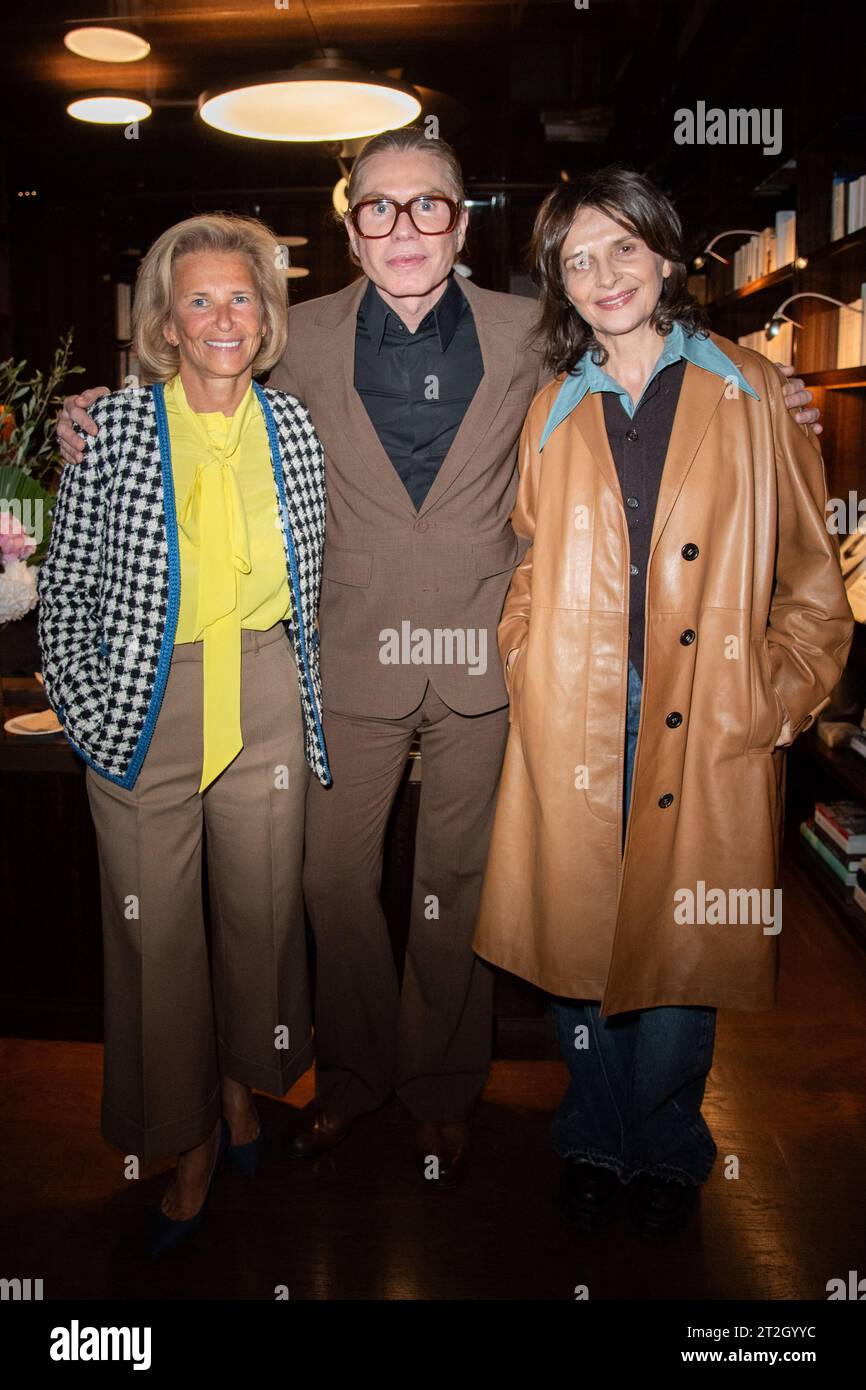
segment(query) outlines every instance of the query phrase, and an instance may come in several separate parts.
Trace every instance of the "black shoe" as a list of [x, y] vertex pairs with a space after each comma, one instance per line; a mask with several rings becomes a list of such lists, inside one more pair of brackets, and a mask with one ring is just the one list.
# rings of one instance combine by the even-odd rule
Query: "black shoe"
[[603, 1228], [612, 1220], [618, 1210], [622, 1189], [617, 1173], [613, 1170], [586, 1162], [568, 1159], [563, 1172], [560, 1196], [560, 1210], [563, 1217], [583, 1231], [593, 1231]]
[[629, 1200], [630, 1214], [640, 1234], [650, 1238], [661, 1238], [680, 1233], [688, 1223], [697, 1201], [697, 1187], [693, 1184], [675, 1180], [670, 1180], [643, 1173], [632, 1182]]

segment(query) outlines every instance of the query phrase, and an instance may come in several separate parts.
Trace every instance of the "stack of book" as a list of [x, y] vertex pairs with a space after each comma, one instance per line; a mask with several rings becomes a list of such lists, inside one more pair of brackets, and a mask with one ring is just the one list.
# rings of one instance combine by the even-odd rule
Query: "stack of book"
[[782, 210], [776, 214], [775, 226], [765, 228], [760, 234], [752, 236], [734, 255], [734, 288], [739, 288], [777, 269], [792, 263], [795, 257], [796, 225], [796, 213], [792, 210]]
[[[863, 900], [860, 905], [866, 910], [866, 869], [861, 869], [861, 864], [866, 854], [866, 808], [852, 801], [836, 801], [827, 803], [821, 802], [816, 803], [813, 817], [801, 824], [800, 833], [813, 850], [833, 874], [847, 887], [853, 889], [855, 901], [859, 887]], [[862, 874], [862, 882], [858, 884], [858, 873]]]

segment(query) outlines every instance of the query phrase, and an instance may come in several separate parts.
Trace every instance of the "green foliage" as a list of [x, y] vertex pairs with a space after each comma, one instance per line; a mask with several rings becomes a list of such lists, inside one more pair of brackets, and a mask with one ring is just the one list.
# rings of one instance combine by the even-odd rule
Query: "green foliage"
[[73, 331], [71, 327], [60, 340], [47, 373], [37, 370], [31, 378], [24, 375], [27, 364], [25, 360], [17, 362], [10, 358], [0, 362], [0, 406], [12, 415], [13, 423], [10, 431], [5, 413], [0, 418], [0, 464], [18, 469], [51, 490], [63, 465], [55, 434], [55, 408], [62, 404], [63, 396], [59, 390], [67, 377], [84, 372], [84, 367], [70, 365]]
[[48, 490], [17, 466], [0, 466], [0, 510], [9, 509], [38, 542], [36, 551], [28, 559], [28, 564], [39, 564], [44, 558], [48, 548], [55, 498]]

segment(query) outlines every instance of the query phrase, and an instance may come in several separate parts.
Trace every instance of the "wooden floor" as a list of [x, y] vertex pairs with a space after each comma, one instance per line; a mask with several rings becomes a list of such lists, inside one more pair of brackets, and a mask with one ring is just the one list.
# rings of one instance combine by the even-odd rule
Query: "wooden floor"
[[[604, 1236], [580, 1236], [560, 1223], [555, 1198], [561, 1163], [547, 1146], [549, 1119], [564, 1087], [564, 1068], [557, 1062], [497, 1062], [473, 1126], [474, 1164], [465, 1185], [455, 1193], [433, 1193], [416, 1176], [411, 1159], [412, 1125], [397, 1102], [358, 1122], [346, 1142], [316, 1166], [294, 1165], [283, 1153], [295, 1111], [312, 1094], [311, 1074], [283, 1101], [259, 1098], [269, 1152], [253, 1185], [227, 1169], [215, 1185], [204, 1228], [188, 1249], [158, 1264], [141, 1257], [146, 1209], [158, 1203], [164, 1164], [132, 1184], [123, 1179], [119, 1155], [102, 1142], [98, 1128], [101, 1049], [91, 1044], [0, 1040], [0, 1246], [3, 1276], [43, 1278], [45, 1298], [268, 1299], [284, 1284], [292, 1299], [573, 1299], [575, 1285], [586, 1284], [591, 1299], [824, 1299], [827, 1280], [866, 1268], [866, 957], [821, 912], [794, 870], [785, 877], [780, 1007], [768, 1015], [722, 1014], [705, 1108], [721, 1157], [703, 1191], [698, 1219], [679, 1244], [648, 1247], [621, 1222]], [[739, 1159], [739, 1179], [725, 1179], [726, 1155]]]

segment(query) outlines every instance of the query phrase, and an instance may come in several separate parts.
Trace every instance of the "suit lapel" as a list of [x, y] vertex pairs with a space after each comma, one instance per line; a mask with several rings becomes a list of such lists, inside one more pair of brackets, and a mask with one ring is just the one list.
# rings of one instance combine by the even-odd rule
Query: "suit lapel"
[[484, 374], [432, 485], [419, 511], [422, 516], [437, 503], [454, 482], [488, 432], [511, 384], [516, 353], [515, 334], [502, 332], [502, 323], [510, 321], [500, 302], [479, 294], [472, 284], [458, 277], [458, 283], [468, 302], [473, 315], [484, 367]]
[[333, 382], [335, 397], [334, 416], [348, 445], [359, 455], [376, 480], [413, 517], [428, 512], [454, 482], [484, 438], [502, 404], [512, 380], [516, 353], [515, 334], [502, 332], [502, 324], [511, 321], [498, 300], [491, 301], [463, 280], [458, 282], [473, 312], [485, 372], [430, 490], [418, 512], [381, 443], [354, 384], [355, 340], [357, 310], [369, 282], [364, 276], [324, 305], [316, 323], [329, 330], [328, 343], [323, 359], [326, 380]]
[[[368, 284], [366, 277], [362, 277], [324, 306], [317, 320], [318, 324], [329, 330], [327, 347], [323, 355], [324, 376], [334, 393], [334, 409], [331, 417], [339, 426], [346, 442], [361, 458], [375, 479], [378, 488], [383, 488], [414, 517], [415, 508], [400, 478], [382, 446], [362, 400], [354, 386], [355, 343], [357, 311]], [[322, 428], [327, 430], [327, 423], [322, 421]]]
[[726, 380], [687, 362], [665, 461], [656, 507], [650, 550], [652, 556], [714, 413], [724, 395]]

